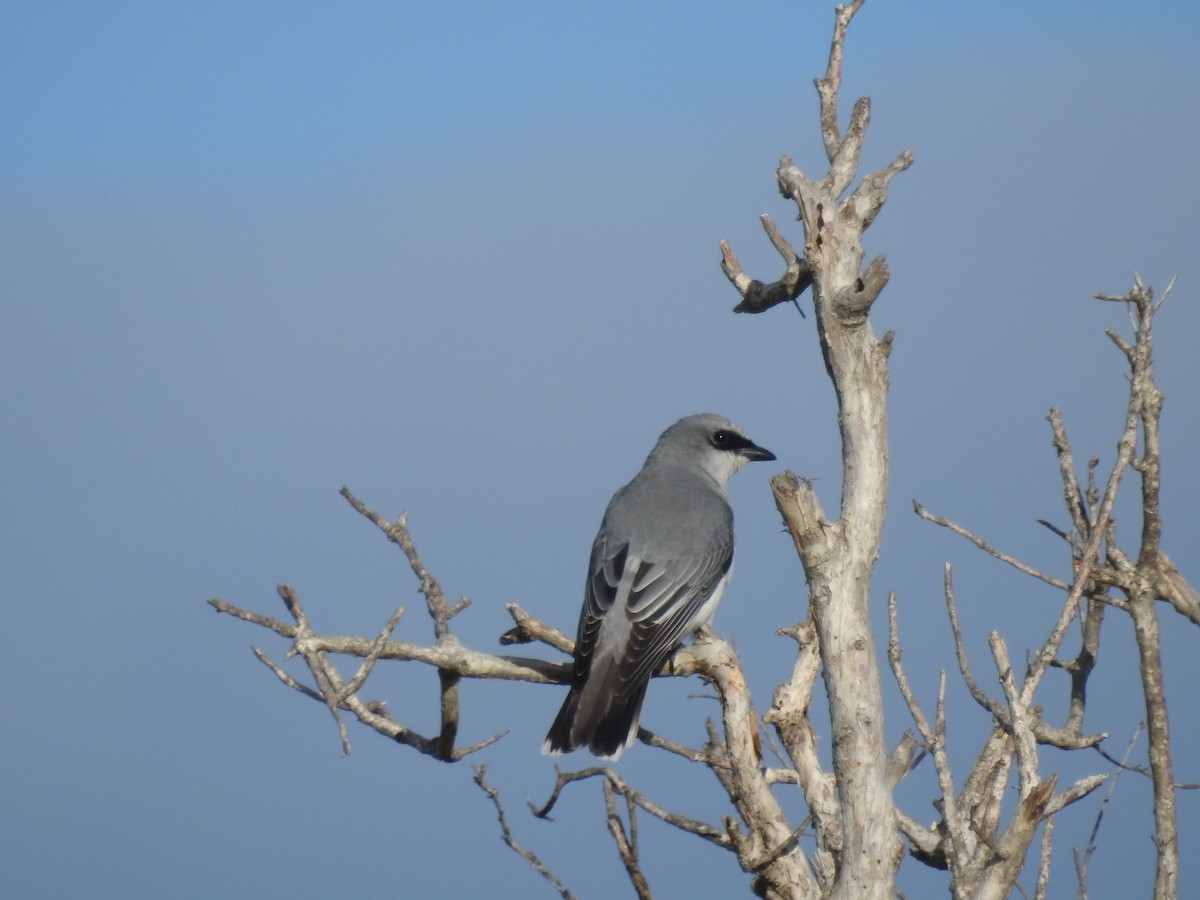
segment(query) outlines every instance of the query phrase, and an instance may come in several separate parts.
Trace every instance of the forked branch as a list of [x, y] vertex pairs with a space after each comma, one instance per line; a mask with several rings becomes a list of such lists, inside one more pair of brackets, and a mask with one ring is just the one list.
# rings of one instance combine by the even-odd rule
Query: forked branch
[[[1087, 487], [1081, 486], [1061, 413], [1053, 408], [1049, 416], [1070, 530], [1051, 527], [1070, 546], [1073, 576], [1069, 585], [996, 550], [971, 532], [914, 504], [917, 514], [962, 536], [997, 558], [1067, 593], [1062, 608], [1042, 646], [1029, 661], [1020, 686], [1012, 673], [1003, 640], [995, 632], [990, 640], [1004, 691], [1004, 703], [984, 695], [971, 675], [958, 626], [947, 569], [947, 603], [962, 675], [975, 699], [991, 713], [998, 729], [1010, 740], [1009, 758], [1016, 761], [1022, 801], [1005, 834], [994, 838], [997, 847], [1018, 848], [1028, 845], [1025, 827], [1037, 824], [1029, 798], [1037, 797], [1042, 819], [1095, 789], [1105, 776], [1085, 778], [1059, 795], [1036, 793], [1050, 781], [1037, 774], [1037, 742], [1073, 749], [1098, 744], [1106, 735], [1083, 735], [1087, 682], [1099, 658], [1101, 628], [1107, 606], [1128, 612], [1133, 619], [1145, 703], [1156, 829], [1156, 900], [1176, 897], [1178, 854], [1167, 708], [1160, 656], [1156, 599], [1166, 599], [1193, 622], [1199, 622], [1196, 593], [1161, 551], [1159, 417], [1163, 400], [1152, 371], [1152, 322], [1162, 302], [1154, 303], [1152, 291], [1137, 278], [1127, 295], [1096, 295], [1103, 301], [1125, 303], [1133, 326], [1133, 341], [1107, 331], [1130, 367], [1128, 403], [1115, 458], [1101, 494], [1095, 479], [1096, 459], [1089, 462]], [[1114, 505], [1123, 479], [1131, 469], [1141, 479], [1141, 526], [1137, 554], [1126, 554], [1115, 541]], [[1052, 665], [1071, 674], [1068, 716], [1063, 728], [1052, 728], [1041, 722], [1032, 703], [1045, 671]], [[1074, 659], [1062, 660], [1058, 655], [1069, 626], [1078, 619], [1081, 625], [1081, 647]], [[1087, 854], [1076, 860], [1082, 885]], [[1108, 594], [1113, 588], [1125, 596], [1123, 601]], [[1048, 838], [1043, 841], [1043, 857], [1049, 856]], [[992, 867], [992, 876], [1006, 867]]]

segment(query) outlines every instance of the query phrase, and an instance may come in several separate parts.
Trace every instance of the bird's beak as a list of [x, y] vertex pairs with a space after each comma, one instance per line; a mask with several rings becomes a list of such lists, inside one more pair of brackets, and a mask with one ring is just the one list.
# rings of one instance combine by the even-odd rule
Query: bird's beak
[[749, 441], [746, 446], [740, 449], [739, 452], [747, 461], [770, 461], [778, 459], [772, 452]]

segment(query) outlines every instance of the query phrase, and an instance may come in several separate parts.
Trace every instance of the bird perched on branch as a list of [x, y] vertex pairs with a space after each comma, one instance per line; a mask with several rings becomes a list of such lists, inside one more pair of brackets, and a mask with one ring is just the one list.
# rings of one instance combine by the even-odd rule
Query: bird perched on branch
[[662, 433], [638, 474], [611, 498], [592, 549], [578, 629], [570, 691], [543, 744], [541, 752], [556, 755], [587, 746], [596, 757], [616, 759], [636, 738], [640, 713], [649, 680], [678, 645], [711, 619], [728, 581], [733, 558], [733, 515], [724, 485], [747, 461], [776, 459], [773, 453], [755, 444], [733, 422], [711, 413], [684, 417]]

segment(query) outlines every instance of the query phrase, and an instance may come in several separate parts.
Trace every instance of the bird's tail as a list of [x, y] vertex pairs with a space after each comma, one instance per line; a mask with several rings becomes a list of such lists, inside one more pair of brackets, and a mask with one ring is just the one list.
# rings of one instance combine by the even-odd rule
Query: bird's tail
[[636, 740], [640, 715], [648, 684], [648, 680], [626, 697], [619, 699], [611, 694], [593, 699], [581, 709], [582, 687], [572, 687], [542, 745], [543, 754], [560, 755], [585, 746], [598, 758], [615, 760]]
[[571, 734], [578, 707], [580, 692], [578, 687], [572, 686], [542, 745], [541, 752], [545, 755], [561, 755], [576, 749], [582, 744], [572, 742]]

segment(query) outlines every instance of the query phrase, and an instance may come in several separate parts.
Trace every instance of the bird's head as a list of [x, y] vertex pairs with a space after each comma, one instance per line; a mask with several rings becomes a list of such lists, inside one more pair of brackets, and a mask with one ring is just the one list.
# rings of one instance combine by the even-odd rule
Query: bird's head
[[750, 440], [743, 430], [726, 418], [715, 414], [706, 413], [683, 418], [664, 431], [651, 454], [650, 459], [698, 466], [723, 487], [746, 462], [776, 460], [774, 454]]

